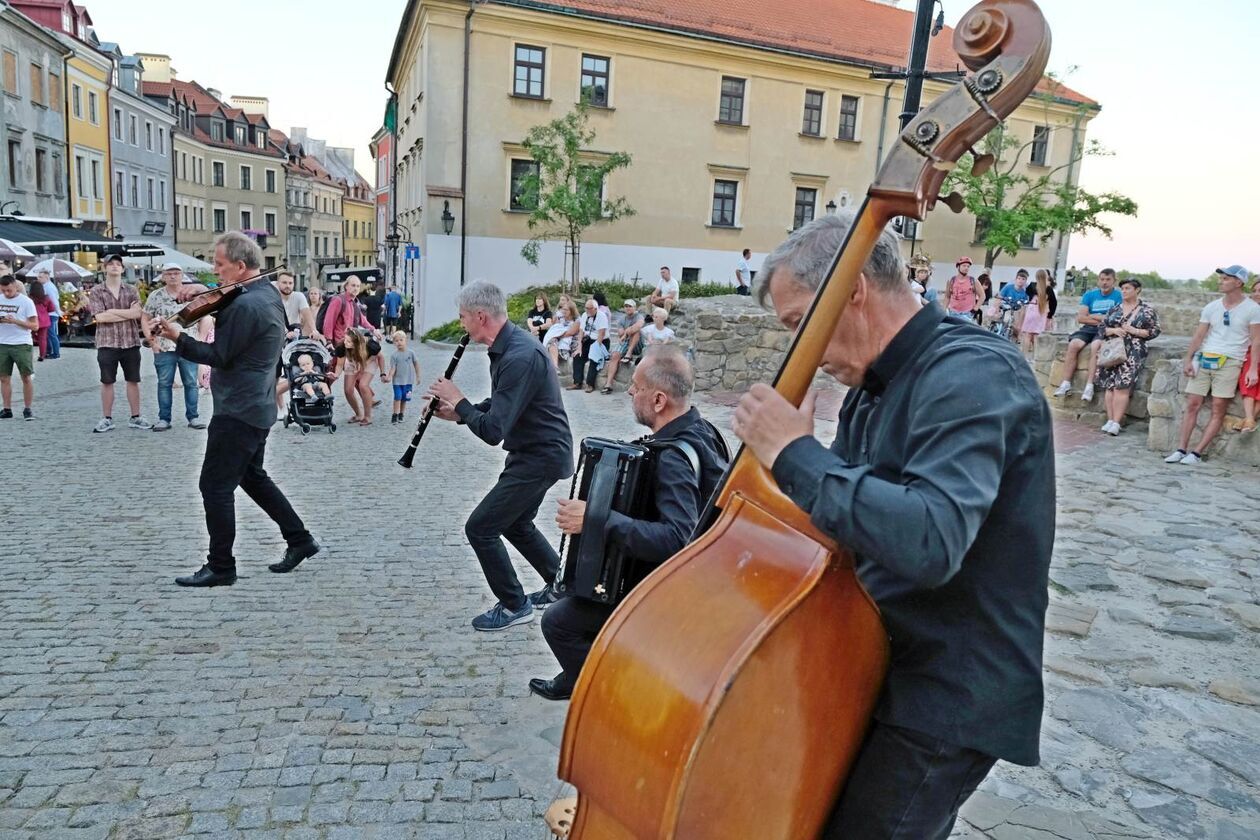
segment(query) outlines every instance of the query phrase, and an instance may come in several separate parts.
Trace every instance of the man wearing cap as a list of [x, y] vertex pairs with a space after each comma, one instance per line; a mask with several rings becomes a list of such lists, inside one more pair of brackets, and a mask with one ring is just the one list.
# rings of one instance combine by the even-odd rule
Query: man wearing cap
[[139, 296], [135, 288], [123, 282], [124, 261], [120, 253], [106, 255], [104, 265], [105, 281], [94, 286], [89, 295], [89, 308], [96, 324], [95, 339], [101, 386], [102, 418], [92, 430], [98, 434], [115, 429], [112, 417], [117, 371], [121, 367], [126, 385], [126, 394], [131, 414], [128, 428], [143, 430], [151, 429], [152, 425], [140, 415], [140, 323], [142, 314]]
[[206, 425], [199, 417], [198, 364], [175, 353], [176, 341], [153, 334], [152, 325], [154, 320], [170, 321], [184, 306], [179, 299], [183, 281], [182, 269], [177, 263], [169, 262], [162, 266], [161, 274], [162, 286], [150, 292], [143, 308], [141, 322], [142, 330], [153, 352], [154, 365], [158, 380], [157, 385], [159, 420], [153, 427], [154, 432], [171, 429], [174, 378], [177, 368], [180, 375], [185, 404], [185, 415], [189, 428], [204, 429]]
[[[1248, 271], [1239, 264], [1216, 270], [1223, 297], [1207, 304], [1202, 310], [1199, 324], [1183, 360], [1186, 403], [1181, 425], [1178, 449], [1165, 458], [1165, 463], [1198, 464], [1223, 423], [1227, 410], [1237, 391], [1240, 379], [1246, 387], [1255, 387], [1259, 375], [1260, 353], [1252, 352], [1248, 371], [1241, 370], [1248, 347], [1260, 347], [1260, 305], [1243, 294], [1243, 288], [1249, 277]], [[1210, 418], [1196, 447], [1188, 449], [1204, 399], [1212, 396]]]
[[945, 292], [946, 296], [947, 312], [963, 320], [974, 321], [974, 312], [979, 309], [984, 294], [983, 288], [976, 279], [968, 275], [973, 261], [968, 257], [962, 256], [956, 262], [957, 273], [947, 282]]
[[640, 353], [642, 348], [640, 331], [645, 324], [645, 316], [638, 311], [635, 299], [626, 299], [623, 304], [623, 312], [616, 318], [619, 331], [620, 343], [613, 352], [607, 365], [606, 382], [600, 393], [607, 394], [612, 392], [618, 368], [623, 359], [630, 358]]

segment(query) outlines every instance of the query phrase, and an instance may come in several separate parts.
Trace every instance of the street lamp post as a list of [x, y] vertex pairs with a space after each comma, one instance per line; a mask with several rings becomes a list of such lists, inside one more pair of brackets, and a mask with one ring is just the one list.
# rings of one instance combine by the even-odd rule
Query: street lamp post
[[[391, 281], [392, 285], [398, 286], [398, 272], [399, 268], [398, 259], [398, 248], [404, 237], [399, 235], [400, 228], [405, 235], [406, 241], [410, 244], [412, 235], [408, 227], [395, 220], [391, 223], [391, 231], [384, 239], [391, 252]], [[405, 298], [409, 290], [413, 298], [412, 311], [414, 314], [414, 291], [409, 289], [409, 285], [405, 281], [402, 285]], [[411, 326], [409, 322], [408, 333], [412, 332]]]

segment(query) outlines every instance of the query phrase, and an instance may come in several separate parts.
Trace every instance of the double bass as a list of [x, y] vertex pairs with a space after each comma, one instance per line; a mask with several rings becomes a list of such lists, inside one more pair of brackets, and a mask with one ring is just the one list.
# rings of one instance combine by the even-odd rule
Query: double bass
[[[746, 449], [740, 449], [711, 504], [710, 527], [696, 540], [646, 578], [618, 607], [595, 642], [572, 695], [560, 753], [559, 776], [579, 790], [569, 840], [738, 840], [798, 840], [817, 836], [824, 827], [864, 739], [886, 673], [889, 647], [877, 607], [857, 579], [852, 554], [813, 526]], [[983, 0], [965, 15], [954, 34], [954, 49], [972, 73], [909, 121], [881, 168], [773, 383], [776, 390], [796, 406], [802, 402], [857, 279], [882, 230], [897, 216], [923, 219], [939, 200], [958, 213], [963, 207], [962, 197], [937, 195], [951, 169], [970, 150], [975, 174], [994, 163], [971, 147], [1002, 122], [1041, 82], [1050, 50], [1050, 31], [1034, 0]]]

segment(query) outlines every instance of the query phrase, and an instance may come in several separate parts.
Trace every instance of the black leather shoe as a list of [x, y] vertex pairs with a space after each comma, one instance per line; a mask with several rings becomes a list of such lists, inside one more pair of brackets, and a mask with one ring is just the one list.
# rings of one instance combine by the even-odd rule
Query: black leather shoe
[[559, 678], [547, 680], [539, 678], [531, 678], [529, 682], [530, 691], [544, 699], [556, 701], [569, 699], [572, 695], [572, 687], [566, 687], [559, 683]]
[[269, 565], [269, 570], [274, 573], [287, 573], [291, 571], [306, 559], [318, 553], [321, 547], [313, 539], [311, 542], [300, 546], [287, 548], [282, 561]]
[[176, 578], [175, 582], [180, 586], [189, 587], [202, 587], [229, 586], [235, 584], [237, 577], [235, 570], [227, 571], [216, 571], [204, 564], [199, 570], [192, 575]]

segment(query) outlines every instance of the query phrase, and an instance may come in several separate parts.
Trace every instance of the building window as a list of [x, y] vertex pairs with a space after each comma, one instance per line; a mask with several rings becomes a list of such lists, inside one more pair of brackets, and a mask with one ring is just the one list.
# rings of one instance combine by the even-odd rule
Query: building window
[[266, 256], [265, 259], [265, 270], [273, 270], [276, 266], [276, 257], [272, 256]]
[[166, 154], [166, 132], [164, 127], [158, 127], [158, 150], [159, 154], [164, 155]]
[[89, 119], [92, 125], [99, 125], [98, 98], [96, 92], [88, 91]]
[[722, 77], [718, 122], [739, 125], [743, 125], [745, 89], [746, 80], [730, 77]]
[[61, 112], [62, 108], [62, 98], [61, 75], [50, 71], [49, 76], [49, 108], [57, 112]]
[[115, 171], [113, 188], [115, 204], [120, 207], [126, 206], [125, 197], [125, 174], [120, 170]]
[[75, 176], [77, 192], [76, 197], [80, 199], [86, 197], [84, 187], [85, 171], [85, 158], [80, 155], [75, 155]]
[[248, 210], [241, 210], [240, 214], [241, 230], [252, 230], [252, 211]]
[[163, 179], [159, 181], [159, 209], [162, 211], [166, 211], [167, 207], [167, 182]]
[[226, 231], [226, 209], [216, 207], [213, 211], [213, 229], [215, 233], [222, 233]]
[[540, 172], [539, 165], [536, 161], [530, 160], [512, 159], [511, 164], [510, 187], [509, 209], [523, 211], [533, 210], [537, 203], [536, 189], [530, 190], [531, 184], [526, 182], [534, 175], [534, 187], [537, 183], [536, 179]]
[[590, 104], [600, 107], [608, 107], [609, 77], [609, 58], [583, 54], [581, 65], [581, 93], [588, 98]]
[[47, 150], [37, 148], [35, 151], [35, 171], [36, 191], [40, 193], [45, 193], [47, 189], [46, 164]]
[[256, 144], [259, 149], [266, 150], [266, 135], [261, 131], [256, 134]]
[[222, 142], [224, 138], [224, 127], [222, 123], [218, 121], [212, 121], [211, 126], [211, 136], [214, 141]]
[[817, 190], [812, 188], [798, 188], [795, 192], [793, 230], [799, 228], [813, 220], [815, 215], [817, 196]]
[[212, 185], [216, 187], [225, 187], [225, 163], [218, 161], [212, 162]]
[[155, 178], [149, 177], [146, 184], [147, 196], [147, 209], [151, 210], [156, 209], [155, 194]]
[[68, 34], [73, 34], [73, 28], [72, 17], [68, 6], [62, 9], [62, 16], [61, 20], [62, 26], [62, 31]]
[[713, 203], [711, 226], [731, 227], [735, 226], [738, 182], [727, 180], [715, 180], [714, 184]]
[[1037, 247], [1035, 237], [1035, 233], [1031, 232], [1019, 236], [1019, 243], [1021, 248], [1034, 249]]
[[52, 156], [52, 165], [54, 188], [54, 194], [58, 197], [63, 196], [63, 190], [61, 154], [54, 152]]
[[150, 122], [146, 120], [145, 127], [146, 150], [150, 151], [154, 151], [154, 133], [153, 131], [154, 125]]
[[129, 115], [128, 142], [134, 146], [139, 146], [138, 133], [138, 118], [134, 115]]
[[518, 96], [543, 99], [545, 72], [545, 48], [517, 45], [515, 49], [515, 71], [513, 93]]
[[856, 140], [856, 132], [859, 101], [857, 96], [841, 95], [838, 139], [852, 141]]
[[803, 121], [801, 133], [812, 136], [821, 136], [822, 128], [824, 93], [820, 91], [808, 90], [805, 93]]
[[131, 175], [131, 207], [140, 208], [139, 191], [139, 176], [135, 175]]
[[72, 84], [72, 113], [75, 118], [82, 119], [82, 89], [80, 85], [76, 84]]
[[265, 187], [267, 193], [277, 193], [276, 178], [276, 170], [268, 169], [265, 173]]
[[680, 282], [684, 284], [692, 284], [700, 282], [701, 274], [701, 269], [698, 267], [683, 267], [681, 270]]
[[103, 191], [101, 165], [100, 161], [94, 160], [91, 161], [91, 170], [93, 198], [99, 201], [103, 196]]
[[20, 176], [21, 154], [21, 146], [20, 141], [9, 140], [8, 145], [8, 174], [10, 187], [15, 188], [21, 188]]
[[240, 189], [245, 190], [252, 190], [252, 166], [241, 165], [240, 170]]
[[243, 146], [246, 145], [246, 128], [243, 126], [235, 126], [235, 142], [239, 145]]
[[33, 63], [30, 66], [31, 98], [33, 103], [41, 105], [46, 105], [43, 66]]
[[[1049, 132], [1049, 127], [1044, 125], [1034, 126], [1030, 160], [1033, 165], [1042, 166], [1047, 166], [1047, 160]], [[1030, 244], [1024, 247], [1032, 247]]]
[[113, 108], [113, 129], [112, 133], [114, 140], [123, 141], [123, 122], [121, 108]]
[[983, 244], [986, 238], [989, 227], [985, 220], [976, 217], [974, 228], [973, 243], [978, 244]]
[[3, 78], [4, 92], [14, 96], [20, 96], [20, 92], [18, 87], [17, 68], [17, 54], [4, 49], [3, 54]]
[[266, 212], [264, 217], [265, 221], [264, 228], [269, 235], [276, 235], [276, 212]]

